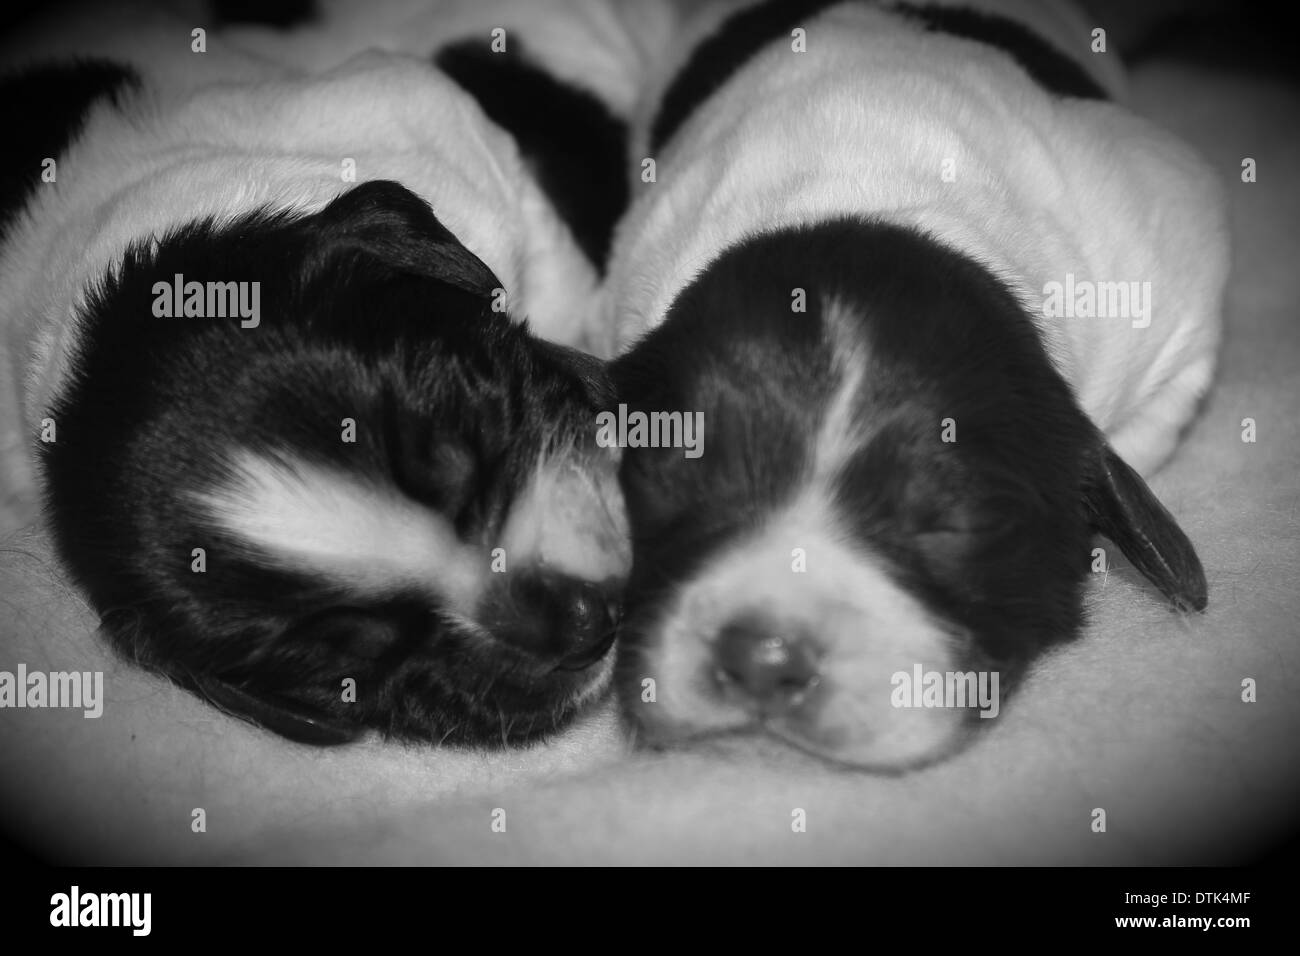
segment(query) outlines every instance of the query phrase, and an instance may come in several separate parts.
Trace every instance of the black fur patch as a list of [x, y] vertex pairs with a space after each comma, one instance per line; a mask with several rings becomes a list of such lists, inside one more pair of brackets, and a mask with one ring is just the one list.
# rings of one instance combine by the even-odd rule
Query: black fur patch
[[896, 9], [922, 22], [928, 31], [939, 32], [982, 43], [1003, 50], [1041, 87], [1060, 96], [1091, 99], [1108, 99], [1107, 94], [1079, 64], [1025, 25], [1008, 18], [966, 8], [925, 5], [899, 4]]
[[511, 133], [537, 181], [591, 262], [603, 270], [609, 251], [614, 227], [628, 204], [629, 190], [626, 174], [627, 127], [595, 95], [558, 80], [530, 61], [520, 40], [513, 38], [507, 52], [495, 53], [482, 41], [468, 40], [449, 45], [436, 53], [435, 64], [472, 95], [494, 123]]
[[28, 201], [41, 182], [42, 163], [47, 157], [58, 160], [80, 133], [93, 106], [104, 98], [118, 106], [126, 94], [139, 88], [140, 80], [135, 71], [123, 65], [103, 60], [87, 59], [37, 65], [0, 77], [0, 108], [3, 128], [11, 132], [6, 145], [0, 152], [0, 234], [7, 230], [13, 217]]
[[650, 148], [657, 153], [703, 103], [716, 92], [758, 52], [771, 42], [812, 18], [823, 10], [849, 0], [767, 0], [735, 13], [696, 48], [665, 92], [651, 127]]
[[[463, 541], [485, 546], [495, 540], [510, 504], [527, 480], [546, 440], [589, 432], [598, 405], [609, 397], [597, 366], [558, 347], [537, 343], [523, 326], [490, 309], [497, 278], [444, 228], [423, 201], [394, 182], [359, 184], [313, 216], [257, 212], [220, 227], [207, 220], [180, 226], [154, 249], [138, 244], [88, 298], [69, 380], [52, 409], [59, 440], [42, 447], [48, 510], [59, 553], [102, 617], [105, 631], [121, 652], [232, 709], [256, 699], [242, 714], [287, 735], [314, 742], [347, 739], [346, 727], [375, 727], [391, 735], [466, 743], [506, 743], [549, 731], [569, 716], [564, 701], [588, 678], [442, 617], [432, 593], [405, 584], [368, 593], [274, 560], [211, 521], [190, 496], [221, 485], [235, 450], [311, 463], [375, 487], [393, 489], [453, 521]], [[189, 281], [260, 282], [260, 325], [241, 329], [239, 317], [155, 317], [155, 285], [177, 274]], [[356, 703], [339, 699], [344, 676], [357, 681]], [[356, 420], [356, 443], [339, 440], [344, 418]], [[206, 549], [206, 573], [191, 570], [195, 547]]]
[[211, 7], [219, 25], [252, 24], [288, 29], [313, 23], [319, 18], [319, 11], [314, 0], [211, 0]]
[[[650, 149], [658, 151], [697, 109], [764, 47], [831, 7], [868, 0], [766, 0], [734, 14], [696, 48], [663, 97], [651, 129]], [[870, 4], [905, 15], [929, 31], [941, 32], [993, 46], [1009, 54], [1042, 88], [1060, 95], [1104, 99], [1106, 95], [1081, 67], [1028, 28], [1008, 18], [962, 8], [902, 4], [886, 5], [874, 2]]]

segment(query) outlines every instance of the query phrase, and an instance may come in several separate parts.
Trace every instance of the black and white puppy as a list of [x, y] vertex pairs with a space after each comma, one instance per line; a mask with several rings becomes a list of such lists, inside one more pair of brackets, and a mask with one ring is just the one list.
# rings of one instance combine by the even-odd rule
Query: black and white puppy
[[[608, 281], [618, 358], [613, 375], [629, 426], [621, 472], [634, 545], [617, 679], [646, 740], [662, 742], [757, 729], [831, 760], [888, 771], [917, 766], [954, 751], [1042, 649], [1078, 633], [1095, 534], [1103, 534], [1180, 609], [1204, 607], [1207, 582], [1192, 545], [1140, 477], [1165, 460], [1212, 378], [1227, 257], [1223, 209], [1210, 172], [1184, 145], [1110, 101], [1123, 87], [1109, 56], [1089, 52], [1090, 27], [1062, 4], [909, 5], [809, 0], [709, 7], [684, 31], [686, 51], [651, 96], [633, 153], [656, 160], [617, 236]], [[692, 449], [640, 446], [673, 444], [674, 413], [699, 422]]]
[[512, 143], [456, 85], [423, 60], [371, 53], [312, 76], [208, 39], [203, 54], [193, 53], [190, 25], [128, 21], [116, 32], [101, 20], [92, 25], [97, 60], [8, 63], [2, 98], [27, 121], [0, 253], [0, 310], [4, 349], [6, 503], [24, 503], [40, 488], [57, 550], [119, 651], [242, 716], [296, 739], [332, 744], [371, 728], [399, 737], [484, 745], [516, 742], [553, 730], [608, 685], [618, 592], [629, 559], [614, 454], [593, 444], [591, 418], [610, 396], [600, 363], [557, 342], [580, 341], [596, 276], [525, 170]]

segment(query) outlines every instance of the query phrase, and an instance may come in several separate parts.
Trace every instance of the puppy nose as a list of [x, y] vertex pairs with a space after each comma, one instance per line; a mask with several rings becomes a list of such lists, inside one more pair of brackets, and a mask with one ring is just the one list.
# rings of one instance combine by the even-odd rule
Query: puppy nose
[[569, 647], [558, 665], [562, 669], [582, 669], [600, 659], [613, 643], [619, 606], [608, 595], [605, 589], [591, 582], [575, 581], [562, 597], [559, 612], [559, 628]]
[[767, 713], [782, 713], [802, 706], [819, 680], [818, 655], [813, 644], [796, 631], [777, 627], [769, 623], [745, 620], [730, 623], [720, 631], [714, 649], [715, 679], [724, 690], [738, 691]]
[[612, 645], [619, 611], [616, 585], [588, 581], [556, 573], [529, 569], [502, 583], [502, 590], [489, 592], [480, 620], [503, 642], [510, 644], [541, 662], [563, 669], [580, 670], [599, 660]]

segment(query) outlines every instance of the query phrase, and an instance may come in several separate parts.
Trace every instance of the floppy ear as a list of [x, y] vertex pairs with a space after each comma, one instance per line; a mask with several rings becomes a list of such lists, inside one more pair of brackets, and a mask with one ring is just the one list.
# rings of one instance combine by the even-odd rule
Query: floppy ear
[[1084, 495], [1088, 518], [1094, 529], [1114, 542], [1139, 571], [1148, 579], [1180, 610], [1203, 610], [1207, 603], [1207, 585], [1202, 566], [1193, 546], [1173, 517], [1157, 499], [1140, 476], [1116, 454], [1105, 439], [1099, 436], [1089, 466]]
[[423, 632], [428, 610], [419, 604], [392, 609], [389, 614], [341, 605], [301, 617], [277, 637], [269, 655], [253, 663], [258, 679], [248, 683], [208, 674], [190, 672], [185, 674], [191, 686], [220, 709], [297, 742], [321, 746], [345, 744], [361, 738], [366, 728], [339, 718], [302, 682], [307, 675], [334, 672], [357, 674], [365, 684], [377, 661], [396, 650], [400, 653], [403, 637]]
[[214, 677], [194, 674], [192, 686], [199, 694], [223, 712], [260, 726], [292, 741], [317, 746], [334, 746], [353, 742], [363, 736], [364, 728], [337, 720], [326, 713], [278, 698], [260, 696]]
[[180, 686], [198, 695], [223, 712], [268, 730], [293, 741], [318, 746], [331, 746], [353, 742], [365, 734], [365, 728], [339, 719], [324, 709], [268, 690], [253, 690], [236, 682], [184, 665], [160, 664], [149, 651], [142, 656], [141, 649], [146, 646], [139, 631], [143, 621], [138, 610], [128, 607], [111, 610], [102, 616], [98, 633], [111, 643], [126, 657], [168, 677]]
[[319, 237], [323, 256], [351, 252], [372, 256], [394, 270], [439, 280], [468, 292], [489, 296], [502, 285], [488, 266], [468, 249], [437, 219], [428, 203], [398, 183], [380, 180], [363, 183], [337, 198], [311, 220], [314, 230]]

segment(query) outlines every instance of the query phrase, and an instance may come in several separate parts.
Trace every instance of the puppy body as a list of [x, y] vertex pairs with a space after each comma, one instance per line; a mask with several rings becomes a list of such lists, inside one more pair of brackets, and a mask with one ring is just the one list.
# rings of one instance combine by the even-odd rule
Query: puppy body
[[[1165, 460], [1212, 376], [1227, 258], [1221, 201], [1208, 171], [1183, 144], [1103, 98], [1123, 88], [1111, 69], [1085, 59], [1081, 21], [1056, 7], [984, 6], [1002, 19], [918, 7], [816, 2], [722, 6], [686, 28], [697, 44], [641, 115], [638, 135], [657, 165], [655, 181], [643, 184], [617, 237], [608, 279], [619, 399], [637, 410], [699, 412], [709, 441], [697, 462], [675, 449], [628, 448], [621, 468], [635, 547], [620, 665], [627, 705], [651, 741], [758, 728], [828, 758], [875, 769], [901, 769], [941, 757], [967, 738], [977, 678], [1009, 690], [1037, 651], [1078, 631], [1093, 533], [1101, 530], [1180, 608], [1204, 606], [1205, 580], [1190, 544], [1138, 477]], [[1050, 287], [1070, 277], [1098, 283], [1149, 281], [1148, 316], [1052, 317], [1043, 306]], [[969, 695], [920, 707], [920, 674], [931, 688], [970, 674]], [[794, 51], [792, 29], [806, 30], [806, 52]]]
[[[126, 36], [105, 32], [96, 46], [128, 64], [86, 109], [58, 160], [57, 180], [36, 186], [6, 228], [0, 274], [3, 325], [7, 502], [31, 503], [37, 491], [28, 447], [41, 434], [44, 498], [61, 554], [121, 650], [236, 712], [298, 739], [337, 743], [369, 725], [401, 736], [506, 743], [553, 729], [606, 685], [612, 589], [628, 560], [612, 456], [593, 448], [584, 428], [605, 385], [595, 363], [531, 335], [509, 317], [527, 315], [540, 336], [560, 342], [582, 339], [595, 277], [503, 134], [465, 93], [424, 61], [367, 53], [314, 77], [280, 68], [209, 38], [206, 54], [190, 54], [187, 24], [128, 21]], [[171, 311], [170, 284], [244, 285], [260, 292], [261, 314], [245, 324], [231, 312]], [[81, 76], [85, 66], [29, 64], [38, 80]], [[350, 702], [339, 688], [345, 677], [360, 685]], [[177, 44], [200, 64], [187, 76]]]
[[[824, 221], [850, 211], [923, 230], [983, 263], [1008, 284], [1037, 321], [1050, 356], [1119, 454], [1145, 475], [1165, 461], [1211, 380], [1220, 333], [1220, 306], [1227, 268], [1226, 227], [1219, 187], [1206, 165], [1176, 138], [1110, 102], [1055, 97], [1034, 84], [1004, 52], [942, 34], [922, 32], [908, 19], [871, 5], [851, 2], [832, 5], [807, 20], [809, 52], [793, 53], [787, 38], [766, 44], [714, 95], [703, 101], [658, 153], [651, 153], [645, 109], [634, 154], [656, 157], [657, 183], [639, 185], [636, 202], [621, 228], [608, 286], [614, 305], [615, 353], [662, 320], [675, 296], [720, 251], [757, 232]], [[1150, 317], [1070, 318], [1044, 316], [1045, 287], [1069, 276], [1092, 282], [1150, 281]], [[1088, 30], [1065, 4], [979, 4], [979, 9], [1021, 15], [1032, 28], [1048, 27], [1062, 50], [1080, 49]], [[1123, 85], [1107, 56], [1093, 56], [1099, 85], [1116, 90]], [[738, 5], [726, 4], [702, 17], [687, 35], [706, 33]], [[945, 182], [945, 162], [957, 178]]]

